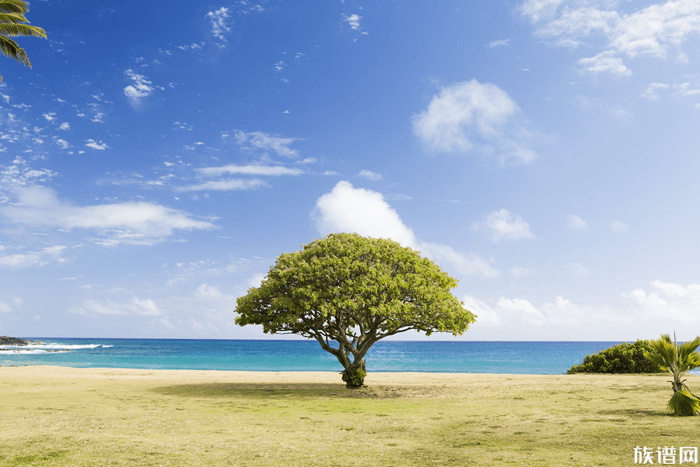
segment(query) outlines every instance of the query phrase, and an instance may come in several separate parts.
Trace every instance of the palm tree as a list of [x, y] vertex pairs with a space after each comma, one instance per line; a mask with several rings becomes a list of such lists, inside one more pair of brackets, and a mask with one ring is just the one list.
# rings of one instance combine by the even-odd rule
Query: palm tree
[[[24, 50], [13, 40], [9, 37], [20, 36], [32, 36], [46, 38], [45, 31], [39, 27], [30, 25], [24, 15], [29, 9], [29, 3], [23, 0], [0, 0], [0, 54], [7, 56], [30, 67], [31, 69], [31, 64]], [[0, 74], [0, 82], [2, 82], [2, 77]]]
[[700, 414], [700, 399], [691, 393], [685, 383], [685, 379], [681, 379], [686, 372], [700, 367], [700, 355], [695, 351], [700, 345], [700, 335], [692, 341], [678, 344], [674, 333], [673, 342], [668, 334], [664, 334], [659, 339], [650, 341], [654, 352], [645, 354], [646, 358], [657, 364], [673, 375], [672, 387], [674, 394], [668, 404], [670, 414], [685, 416]]

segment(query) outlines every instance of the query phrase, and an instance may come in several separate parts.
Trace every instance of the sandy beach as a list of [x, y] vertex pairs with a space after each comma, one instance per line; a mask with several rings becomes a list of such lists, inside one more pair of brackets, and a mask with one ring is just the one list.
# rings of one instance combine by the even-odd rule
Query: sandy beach
[[[635, 446], [700, 446], [700, 428], [694, 418], [668, 417], [664, 406], [672, 393], [666, 375], [517, 375], [406, 373], [370, 373], [362, 390], [347, 390], [336, 372], [247, 372], [176, 370], [84, 369], [46, 366], [0, 367], [0, 465], [329, 465], [589, 465], [633, 466]], [[687, 381], [692, 389], [696, 377]]]

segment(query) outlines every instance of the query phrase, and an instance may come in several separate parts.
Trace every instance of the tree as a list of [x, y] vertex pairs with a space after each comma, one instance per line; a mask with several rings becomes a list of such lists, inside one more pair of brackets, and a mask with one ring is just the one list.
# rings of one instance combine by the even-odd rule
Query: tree
[[458, 283], [430, 260], [390, 239], [367, 238], [354, 234], [339, 233], [328, 235], [303, 246], [302, 250], [280, 255], [259, 287], [249, 289], [247, 295], [237, 298], [236, 323], [242, 326], [252, 324], [262, 325], [265, 333], [278, 334], [295, 334], [316, 339], [324, 350], [334, 355], [343, 367], [342, 378], [350, 388], [362, 387], [366, 373], [365, 356], [372, 345], [381, 339], [411, 330], [422, 331], [429, 335], [433, 332], [449, 332], [460, 336], [477, 317], [449, 292]]
[[[30, 25], [24, 15], [29, 9], [29, 3], [23, 0], [0, 0], [0, 54], [11, 58], [30, 67], [31, 69], [31, 64], [25, 51], [13, 40], [9, 37], [22, 36], [30, 36], [46, 38], [45, 31], [39, 27]], [[0, 82], [2, 82], [2, 77], [0, 74]]]
[[668, 334], [663, 334], [659, 339], [650, 341], [654, 351], [646, 354], [646, 358], [659, 365], [662, 369], [671, 373], [673, 377], [672, 386], [674, 393], [668, 404], [669, 412], [676, 415], [687, 416], [700, 414], [700, 399], [693, 395], [685, 384], [685, 380], [680, 380], [686, 372], [700, 367], [700, 355], [696, 350], [700, 345], [700, 335], [692, 341], [677, 344], [675, 334], [672, 342]]

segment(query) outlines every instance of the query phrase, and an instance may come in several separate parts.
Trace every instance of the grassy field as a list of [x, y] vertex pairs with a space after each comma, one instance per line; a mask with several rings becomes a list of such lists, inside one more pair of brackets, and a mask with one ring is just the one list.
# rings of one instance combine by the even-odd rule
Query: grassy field
[[[544, 466], [634, 466], [634, 447], [700, 446], [700, 425], [697, 418], [668, 417], [664, 408], [672, 392], [666, 375], [563, 375], [549, 376], [454, 374], [370, 373], [362, 390], [347, 390], [336, 373], [289, 373], [83, 369], [36, 366], [0, 369], [0, 465], [131, 466], [433, 466], [444, 465], [467, 466], [507, 465]], [[689, 377], [690, 388], [700, 389], [695, 378]]]

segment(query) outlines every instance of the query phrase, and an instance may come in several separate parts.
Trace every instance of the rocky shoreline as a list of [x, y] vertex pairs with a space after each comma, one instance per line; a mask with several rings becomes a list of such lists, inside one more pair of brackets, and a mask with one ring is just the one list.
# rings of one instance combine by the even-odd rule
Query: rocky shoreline
[[24, 339], [14, 337], [4, 336], [0, 336], [0, 346], [20, 346], [37, 345], [41, 345], [45, 344], [44, 342]]
[[47, 344], [42, 341], [31, 340], [7, 336], [0, 336], [0, 350], [5, 352], [20, 353], [31, 352], [35, 351], [47, 353], [62, 352], [68, 352], [71, 350], [66, 348], [60, 349], [51, 348], [49, 349], [43, 348], [39, 350], [28, 346], [44, 346]]

